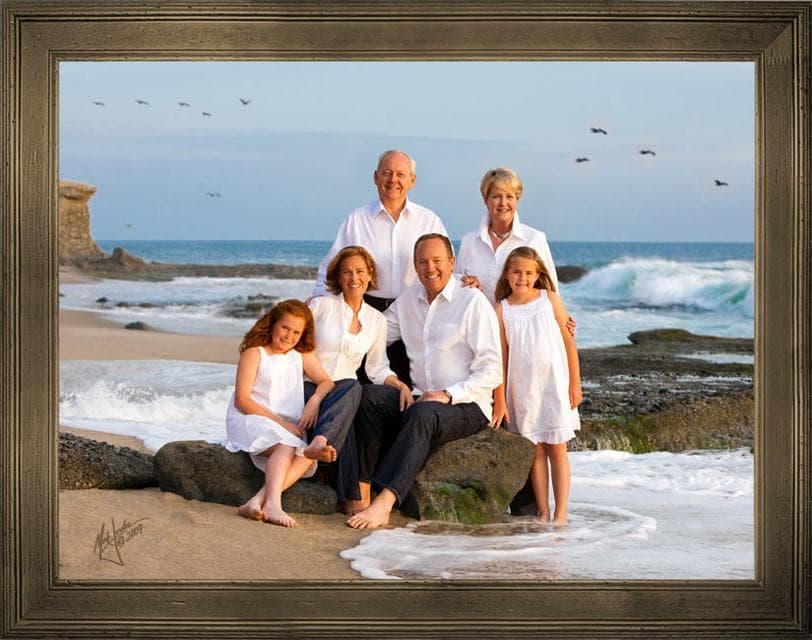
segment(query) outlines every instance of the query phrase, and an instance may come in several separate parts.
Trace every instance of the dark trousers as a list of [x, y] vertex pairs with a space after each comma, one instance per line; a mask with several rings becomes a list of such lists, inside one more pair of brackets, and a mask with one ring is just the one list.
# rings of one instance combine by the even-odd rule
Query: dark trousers
[[[381, 391], [370, 391], [362, 396], [362, 402], [356, 420], [356, 433], [359, 446], [359, 479], [365, 480], [371, 477], [373, 487], [377, 490], [387, 488], [394, 492], [399, 505], [408, 493], [415, 478], [431, 452], [444, 443], [471, 435], [487, 427], [488, 421], [476, 403], [449, 405], [437, 402], [417, 402], [401, 414], [398, 408], [398, 393], [389, 387], [380, 387]], [[391, 394], [386, 389], [390, 389], [395, 393]], [[387, 440], [392, 443], [387, 447]]]
[[[410, 364], [404, 343], [399, 340], [387, 346], [386, 352], [390, 367], [397, 377], [411, 388], [413, 386], [410, 377]], [[364, 301], [368, 304], [382, 313], [393, 303], [395, 299], [379, 298], [368, 294], [364, 294]], [[365, 372], [365, 358], [356, 373], [360, 383], [365, 385], [371, 383]]]
[[[360, 499], [358, 488], [358, 462], [353, 423], [361, 398], [361, 387], [357, 381], [352, 379], [335, 380], [335, 388], [323, 398], [319, 408], [317, 423], [308, 433], [308, 442], [318, 435], [325, 436], [328, 443], [336, 449], [338, 454], [337, 461], [326, 466], [330, 480], [338, 495], [339, 502], [351, 499]], [[304, 385], [305, 403], [315, 393], [316, 385], [306, 381]]]

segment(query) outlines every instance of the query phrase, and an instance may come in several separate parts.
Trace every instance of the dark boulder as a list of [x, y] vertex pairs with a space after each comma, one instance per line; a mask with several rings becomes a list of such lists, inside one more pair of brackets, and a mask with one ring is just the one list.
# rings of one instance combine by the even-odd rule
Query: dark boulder
[[[158, 483], [162, 490], [176, 493], [188, 499], [213, 502], [234, 506], [242, 505], [259, 490], [264, 481], [264, 475], [254, 465], [247, 454], [242, 452], [233, 453], [221, 446], [199, 441], [176, 441], [165, 444], [155, 455], [155, 464]], [[334, 490], [315, 481], [301, 480], [282, 494], [283, 509], [298, 513], [331, 514], [337, 510], [337, 496]]]
[[59, 485], [61, 489], [84, 489], [88, 488], [111, 489], [134, 489], [157, 484], [152, 456], [127, 447], [119, 447], [67, 433], [59, 433]]
[[404, 502], [404, 511], [422, 519], [451, 521], [472, 524], [497, 522], [505, 518], [507, 508], [513, 498], [526, 482], [536, 449], [529, 440], [501, 429], [486, 429], [478, 433], [443, 445], [430, 455], [412, 487], [409, 499]]
[[151, 331], [155, 329], [146, 323], [139, 321], [135, 321], [129, 323], [124, 326], [124, 329], [133, 330]]
[[564, 265], [562, 266], [556, 267], [556, 273], [560, 283], [568, 283], [576, 281], [583, 277], [587, 273], [587, 269], [579, 266], [569, 265]]

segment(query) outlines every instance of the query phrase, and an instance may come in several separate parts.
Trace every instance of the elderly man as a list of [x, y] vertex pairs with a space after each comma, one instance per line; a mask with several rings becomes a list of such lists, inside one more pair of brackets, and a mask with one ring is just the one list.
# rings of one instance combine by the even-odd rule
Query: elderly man
[[[381, 396], [373, 406], [361, 412], [357, 422], [361, 447], [361, 481], [370, 479], [379, 492], [369, 506], [348, 518], [347, 525], [356, 528], [374, 528], [387, 524], [392, 509], [403, 500], [432, 449], [443, 443], [471, 435], [487, 427], [492, 415], [492, 392], [502, 381], [502, 362], [498, 322], [494, 310], [480, 290], [463, 287], [452, 273], [455, 261], [449, 238], [440, 234], [425, 234], [414, 245], [414, 264], [419, 281], [407, 289], [387, 311], [389, 342], [402, 337], [410, 360], [416, 401], [402, 413], [396, 394]], [[370, 451], [378, 451], [388, 429], [393, 423], [401, 428], [388, 450], [372, 472]]]
[[[351, 211], [340, 227], [335, 241], [321, 263], [313, 295], [325, 295], [324, 277], [331, 259], [345, 246], [359, 245], [367, 249], [375, 261], [378, 285], [373, 295], [365, 294], [364, 300], [379, 311], [384, 311], [403, 291], [415, 281], [415, 273], [412, 263], [412, 252], [415, 241], [423, 234], [436, 233], [447, 235], [443, 224], [434, 212], [409, 200], [407, 194], [415, 183], [415, 161], [400, 150], [387, 150], [380, 155], [373, 179], [380, 198], [366, 206]], [[392, 369], [408, 383], [408, 365], [401, 345], [391, 345], [387, 352]]]

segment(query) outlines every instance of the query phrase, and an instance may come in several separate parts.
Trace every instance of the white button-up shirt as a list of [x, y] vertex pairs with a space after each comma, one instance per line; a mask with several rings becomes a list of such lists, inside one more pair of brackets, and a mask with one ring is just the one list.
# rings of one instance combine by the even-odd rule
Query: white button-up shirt
[[492, 242], [488, 232], [489, 214], [484, 215], [478, 230], [470, 232], [463, 237], [455, 266], [455, 272], [461, 275], [472, 275], [478, 278], [482, 291], [491, 302], [495, 303], [495, 291], [496, 285], [509, 253], [514, 249], [521, 246], [529, 246], [537, 251], [548, 270], [557, 289], [558, 285], [557, 275], [548, 243], [544, 233], [520, 222], [518, 212], [516, 212], [509, 237], [494, 251]]
[[347, 378], [355, 379], [363, 358], [366, 354], [365, 372], [373, 383], [382, 384], [387, 377], [395, 374], [390, 370], [386, 352], [387, 321], [381, 313], [364, 302], [357, 314], [361, 327], [359, 334], [351, 334], [349, 329], [353, 316], [353, 311], [345, 302], [342, 294], [329, 294], [311, 299], [309, 304], [315, 321], [316, 354], [324, 368], [333, 381]]
[[381, 201], [377, 200], [368, 205], [351, 211], [339, 229], [335, 241], [320, 265], [316, 284], [313, 291], [314, 296], [325, 295], [324, 280], [327, 268], [333, 257], [345, 246], [356, 245], [364, 247], [373, 257], [377, 272], [377, 289], [368, 291], [370, 295], [383, 298], [395, 298], [416, 280], [413, 264], [413, 248], [416, 240], [425, 233], [437, 233], [448, 235], [440, 219], [433, 211], [408, 200], [396, 223], [385, 209]]
[[425, 287], [419, 281], [407, 289], [385, 312], [388, 323], [387, 340], [390, 343], [402, 338], [410, 361], [410, 372], [416, 395], [427, 391], [448, 390], [454, 404], [476, 402], [489, 421], [492, 415], [492, 392], [503, 380], [501, 349], [498, 321], [493, 307], [478, 289], [462, 287], [453, 273], [447, 284], [429, 305]]

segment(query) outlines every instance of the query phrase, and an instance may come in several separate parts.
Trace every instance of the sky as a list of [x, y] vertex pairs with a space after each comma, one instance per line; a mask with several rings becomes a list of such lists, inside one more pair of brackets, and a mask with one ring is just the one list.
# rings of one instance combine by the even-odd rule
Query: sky
[[[483, 174], [492, 167], [507, 166], [518, 172], [525, 188], [518, 209], [523, 221], [544, 231], [551, 241], [752, 241], [754, 232], [754, 65], [745, 62], [107, 62], [60, 62], [60, 178], [90, 183], [99, 189], [90, 201], [91, 231], [96, 240], [168, 239], [331, 240], [348, 212], [378, 197], [371, 178], [380, 151], [401, 148], [417, 161], [416, 183], [409, 197], [439, 214], [454, 240], [477, 226], [485, 210], [478, 188]], [[590, 126], [606, 129], [607, 135], [590, 133]]]

